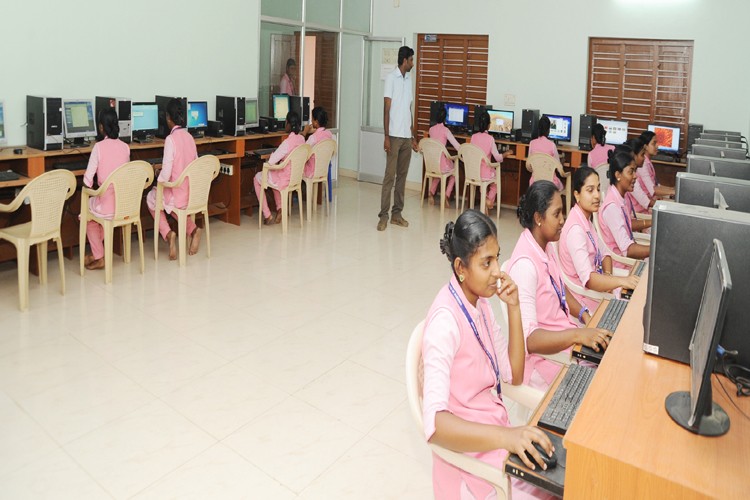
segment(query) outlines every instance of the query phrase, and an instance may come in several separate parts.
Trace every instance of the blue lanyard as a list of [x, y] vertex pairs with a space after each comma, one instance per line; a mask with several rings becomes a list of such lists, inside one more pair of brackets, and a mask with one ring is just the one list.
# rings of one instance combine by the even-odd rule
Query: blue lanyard
[[565, 287], [562, 278], [560, 278], [560, 289], [557, 285], [550, 272], [549, 267], [547, 263], [545, 263], [550, 280], [556, 294], [560, 303], [561, 308], [566, 315], [568, 314], [568, 310], [566, 300]]
[[587, 234], [595, 250], [595, 268], [597, 273], [602, 274], [603, 270], [602, 266], [603, 260], [600, 252], [590, 231], [586, 231], [586, 235]]
[[[501, 388], [499, 372], [499, 367], [495, 356], [494, 360], [493, 357], [484, 344], [480, 336], [478, 329], [472, 319], [470, 314], [461, 300], [453, 286], [449, 282], [449, 288], [454, 298], [462, 310], [469, 323], [478, 342], [482, 348], [490, 362], [493, 371], [495, 375], [496, 385], [496, 390], [499, 398], [501, 392]], [[481, 314], [491, 342], [491, 333], [487, 324], [484, 312], [480, 309]]]
[[623, 215], [625, 219], [625, 222], [629, 232], [631, 240], [634, 238], [631, 226], [630, 220], [625, 211], [621, 206], [621, 210]]

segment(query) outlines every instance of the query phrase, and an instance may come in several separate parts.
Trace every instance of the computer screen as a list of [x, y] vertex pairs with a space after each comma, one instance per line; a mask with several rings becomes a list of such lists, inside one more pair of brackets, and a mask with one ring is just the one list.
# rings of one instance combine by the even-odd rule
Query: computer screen
[[277, 95], [273, 95], [272, 99], [273, 107], [273, 116], [276, 121], [284, 122], [288, 113], [290, 110], [289, 100], [289, 96], [285, 94], [279, 94]]
[[154, 134], [158, 128], [158, 107], [156, 103], [135, 102], [132, 106], [132, 128], [133, 132], [142, 132]]
[[245, 98], [245, 123], [246, 127], [257, 127], [259, 123], [258, 104], [258, 99]]
[[623, 144], [628, 138], [628, 121], [600, 119], [597, 119], [597, 123], [601, 124], [604, 128], [606, 132], [606, 140], [607, 144], [616, 145]]
[[443, 103], [446, 111], [446, 116], [445, 125], [459, 127], [468, 127], [468, 122], [469, 106], [464, 104], [448, 103]]
[[543, 116], [547, 116], [550, 121], [550, 132], [548, 138], [552, 140], [567, 142], [571, 141], [572, 125], [572, 116], [544, 114]]
[[64, 134], [66, 138], [77, 138], [92, 137], [96, 136], [96, 124], [94, 116], [94, 107], [93, 100], [78, 99], [74, 100], [63, 100], [64, 130]]
[[191, 129], [208, 128], [208, 120], [207, 101], [189, 101], [187, 107], [188, 111], [187, 116], [187, 128]]
[[489, 132], [494, 134], [505, 135], [510, 135], [513, 128], [514, 118], [514, 111], [494, 110], [486, 110], [490, 118]]
[[661, 151], [675, 153], [679, 152], [680, 133], [680, 129], [676, 127], [662, 125], [648, 124], [648, 131], [654, 132], [656, 136], [659, 150]]
[[5, 131], [4, 114], [4, 102], [0, 99], [0, 146], [3, 146], [7, 144], [7, 139]]

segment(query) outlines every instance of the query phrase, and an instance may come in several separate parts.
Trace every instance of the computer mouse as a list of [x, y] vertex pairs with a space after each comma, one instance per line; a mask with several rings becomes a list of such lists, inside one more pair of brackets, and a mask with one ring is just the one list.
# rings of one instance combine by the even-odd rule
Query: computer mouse
[[[555, 468], [557, 464], [557, 458], [553, 451], [552, 456], [548, 456], [546, 451], [544, 449], [539, 443], [533, 442], [534, 446], [541, 456], [548, 470]], [[529, 453], [525, 451], [526, 455], [530, 460], [534, 464], [541, 469], [544, 470], [541, 464], [537, 463], [537, 461]]]

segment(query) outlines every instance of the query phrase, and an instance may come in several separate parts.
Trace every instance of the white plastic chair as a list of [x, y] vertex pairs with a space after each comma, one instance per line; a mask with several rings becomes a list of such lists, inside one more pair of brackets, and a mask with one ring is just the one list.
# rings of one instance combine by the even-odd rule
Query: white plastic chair
[[65, 201], [72, 196], [76, 188], [76, 177], [68, 170], [56, 170], [45, 173], [31, 180], [9, 204], [0, 204], [0, 212], [15, 212], [27, 199], [31, 208], [31, 221], [0, 229], [0, 238], [8, 241], [14, 245], [17, 252], [19, 296], [19, 308], [22, 312], [28, 308], [29, 296], [29, 249], [31, 245], [37, 245], [37, 255], [39, 263], [39, 276], [40, 284], [47, 284], [47, 241], [54, 240], [57, 247], [61, 280], [61, 294], [65, 294], [65, 280], [61, 233], [61, 220]]
[[601, 198], [602, 202], [605, 198], [610, 185], [609, 174], [609, 164], [605, 162], [595, 168], [595, 170], [599, 176]]
[[533, 175], [535, 181], [540, 180], [545, 180], [553, 182], [555, 172], [565, 179], [565, 183], [563, 195], [565, 198], [566, 215], [570, 212], [572, 192], [571, 191], [571, 172], [565, 172], [561, 163], [555, 158], [545, 153], [533, 153], [527, 158], [526, 163], [527, 168]]
[[[559, 266], [564, 282], [568, 289], [577, 294], [583, 296], [599, 301], [606, 299], [610, 300], [616, 297], [613, 294], [605, 292], [600, 292], [577, 285], [568, 277], [563, 268]], [[559, 251], [559, 242], [553, 242], [552, 244], [558, 263], [560, 262]]]
[[[448, 178], [453, 177], [456, 187], [458, 182], [457, 177], [459, 159], [458, 154], [451, 156], [444, 145], [434, 139], [428, 138], [423, 138], [419, 143], [419, 150], [422, 154], [424, 159], [425, 168], [420, 205], [422, 208], [427, 191], [429, 180], [435, 178], [440, 179], [441, 192], [440, 199], [440, 211], [443, 215], [446, 201], [446, 188]], [[441, 170], [441, 162], [443, 156], [454, 162], [454, 167], [451, 171], [443, 173]], [[456, 209], [458, 209], [458, 203], [456, 203]]]
[[157, 183], [156, 204], [154, 218], [154, 258], [158, 260], [159, 219], [163, 206], [163, 188], [178, 188], [189, 178], [189, 194], [187, 206], [183, 209], [173, 208], [178, 217], [179, 266], [186, 266], [187, 244], [186, 228], [188, 216], [202, 213], [204, 218], [207, 258], [211, 256], [208, 208], [208, 199], [212, 180], [218, 176], [220, 168], [220, 163], [217, 157], [212, 155], [207, 155], [198, 158], [189, 164], [177, 179], [173, 182], [161, 182]]
[[602, 233], [601, 226], [600, 228], [598, 213], [592, 217], [594, 226], [598, 236], [600, 240], [607, 249], [611, 255], [611, 258], [615, 261], [628, 266], [633, 266], [638, 260], [630, 258], [624, 256], [620, 256], [607, 246]]
[[[138, 236], [140, 257], [140, 271], [142, 275], [145, 270], [145, 261], [142, 226], [140, 215], [143, 191], [151, 185], [154, 177], [154, 171], [150, 164], [144, 161], [132, 161], [119, 167], [110, 174], [103, 185], [95, 190], [83, 186], [81, 193], [81, 208], [79, 234], [80, 275], [84, 275], [84, 263], [86, 239], [86, 227], [88, 221], [94, 221], [102, 225], [104, 229], [104, 245], [105, 283], [111, 283], [112, 279], [114, 231], [115, 227], [122, 227], [123, 249], [124, 262], [129, 263], [131, 258], [131, 240], [130, 235], [131, 225], [135, 224]], [[111, 185], [115, 196], [115, 213], [111, 219], [103, 218], [90, 212], [89, 203], [89, 198], [105, 193]]]
[[330, 209], [328, 179], [329, 166], [332, 158], [336, 151], [336, 142], [332, 139], [326, 139], [316, 144], [312, 148], [309, 154], [315, 158], [315, 165], [314, 172], [312, 177], [303, 177], [306, 186], [307, 204], [307, 219], [310, 223], [313, 210], [317, 212], [317, 183], [323, 187], [323, 196], [326, 207], [326, 215], [329, 215]]
[[288, 217], [291, 210], [291, 203], [290, 194], [296, 191], [300, 201], [299, 206], [300, 226], [303, 227], [302, 199], [301, 182], [305, 164], [310, 155], [311, 147], [306, 144], [299, 145], [287, 156], [283, 162], [277, 165], [271, 165], [267, 162], [263, 165], [261, 177], [261, 185], [259, 205], [259, 228], [262, 228], [263, 222], [263, 217], [262, 208], [265, 195], [265, 190], [269, 187], [268, 180], [268, 172], [271, 170], [281, 170], [291, 163], [291, 175], [289, 185], [284, 189], [280, 190], [282, 203], [280, 208], [282, 215], [282, 232], [286, 235], [288, 226]]
[[[486, 154], [478, 147], [469, 143], [464, 143], [459, 148], [458, 155], [464, 165], [464, 183], [462, 197], [461, 211], [463, 212], [466, 199], [466, 192], [469, 186], [473, 186], [470, 193], [470, 206], [474, 208], [476, 187], [480, 187], [480, 211], [484, 213], [486, 205], [486, 197], [488, 186], [495, 181], [497, 189], [496, 209], [497, 213], [496, 215], [499, 220], [500, 215], [501, 181], [501, 163], [492, 163]], [[495, 169], [496, 174], [494, 180], [483, 180], [481, 176], [481, 166], [483, 160], [488, 166]]]

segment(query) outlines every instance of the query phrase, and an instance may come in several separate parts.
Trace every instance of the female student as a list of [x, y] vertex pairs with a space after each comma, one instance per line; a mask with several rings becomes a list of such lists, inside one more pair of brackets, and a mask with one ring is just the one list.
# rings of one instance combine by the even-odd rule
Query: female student
[[[304, 137], [300, 133], [300, 119], [298, 114], [294, 111], [289, 111], [286, 117], [286, 131], [289, 135], [274, 152], [270, 157], [268, 161], [269, 165], [276, 165], [280, 163], [297, 147], [305, 143]], [[286, 188], [289, 184], [291, 173], [291, 163], [283, 169], [279, 170], [272, 170], [268, 172], [268, 184], [273, 190], [277, 211], [275, 219], [271, 219], [271, 212], [269, 207], [267, 198], [263, 197], [263, 204], [262, 209], [265, 225], [281, 222], [281, 195], [280, 191]], [[262, 173], [258, 172], [254, 178], [254, 188], [257, 197], [260, 201]]]
[[[638, 282], [638, 276], [612, 276], [612, 260], [609, 252], [600, 241], [591, 221], [591, 217], [598, 212], [601, 198], [598, 173], [590, 167], [581, 167], [573, 174], [572, 187], [576, 202], [567, 218], [560, 237], [559, 247], [560, 267], [573, 283], [588, 289], [603, 292], [610, 292], [619, 287], [634, 289]], [[598, 304], [597, 300], [572, 292], [576, 299], [591, 311], [595, 311]]]
[[[452, 133], [444, 124], [447, 113], [444, 107], [441, 106], [436, 117], [437, 123], [429, 129], [429, 137], [439, 142], [444, 146], [449, 142], [458, 151], [459, 145]], [[442, 154], [440, 166], [441, 172], [446, 173], [454, 169], [455, 163]], [[440, 179], [433, 178], [430, 185], [428, 203], [434, 205], [434, 198], [437, 188], [440, 183]], [[445, 199], [446, 209], [450, 205], [448, 200], [452, 192], [455, 182], [455, 177], [451, 176], [448, 180], [446, 191], [446, 201]]]
[[614, 150], [614, 146], [606, 144], [606, 131], [601, 123], [596, 123], [592, 129], [592, 135], [590, 141], [592, 149], [588, 154], [588, 167], [595, 168], [607, 162], [607, 155], [609, 150]]
[[539, 354], [553, 354], [567, 349], [577, 343], [587, 345], [596, 351], [607, 346], [610, 334], [602, 330], [579, 327], [575, 320], [585, 325], [590, 319], [591, 312], [587, 307], [581, 306], [576, 298], [567, 292], [551, 243], [559, 239], [564, 221], [561, 195], [551, 181], [536, 181], [521, 198], [518, 214], [521, 225], [524, 229], [508, 262], [508, 273], [518, 286], [522, 321], [527, 350], [526, 367], [524, 382], [534, 387], [545, 389], [551, 384], [559, 370], [559, 365], [542, 358]]
[[[543, 153], [548, 155], [557, 160], [560, 159], [555, 143], [547, 138], [550, 132], [551, 122], [547, 116], [542, 116], [539, 121], [538, 127], [539, 131], [539, 137], [531, 141], [529, 145], [529, 156], [534, 153]], [[553, 181], [558, 190], [563, 190], [564, 187], [560, 179], [559, 180], [555, 174]], [[530, 185], [534, 183], [533, 172], [530, 181]]]
[[[98, 119], [98, 131], [103, 140], [96, 142], [92, 150], [87, 168], [83, 178], [84, 185], [91, 188], [94, 184], [94, 176], [96, 176], [97, 183], [100, 187], [115, 169], [130, 161], [130, 151], [128, 145], [119, 139], [119, 126], [118, 117], [114, 109], [108, 108], [100, 113]], [[84, 262], [86, 268], [91, 270], [104, 268], [104, 234], [103, 227], [95, 221], [88, 221], [86, 231], [92, 254], [85, 256]], [[111, 219], [115, 212], [115, 198], [114, 187], [110, 186], [103, 194], [89, 199], [89, 208], [92, 213], [102, 218]]]
[[[534, 468], [525, 456], [524, 450], [541, 460], [532, 443], [539, 443], [550, 456], [554, 450], [546, 435], [536, 427], [526, 426], [511, 428], [506, 407], [499, 389], [500, 380], [520, 384], [524, 377], [524, 360], [525, 352], [517, 287], [508, 275], [500, 271], [498, 263], [499, 249], [495, 225], [489, 217], [475, 210], [468, 210], [459, 216], [455, 224], [448, 222], [440, 247], [451, 263], [452, 275], [448, 284], [442, 287], [429, 310], [425, 323], [423, 341], [424, 384], [423, 389], [423, 419], [425, 436], [428, 441], [458, 452], [463, 452], [501, 468], [508, 451], [518, 454], [527, 465]], [[451, 465], [433, 455], [433, 484], [435, 499], [488, 498], [495, 492], [491, 485]], [[507, 304], [509, 312], [509, 332], [501, 332], [496, 322], [488, 298], [496, 296]], [[545, 495], [527, 484], [513, 481], [513, 497]]]
[[636, 170], [636, 181], [632, 192], [625, 196], [632, 206], [633, 213], [649, 213], [655, 202], [654, 193], [654, 186], [647, 171], [646, 160], [646, 146], [641, 137], [628, 139], [625, 144], [631, 148], [634, 157]]
[[[167, 105], [166, 110], [166, 123], [171, 132], [165, 140], [162, 167], [157, 182], [173, 182], [178, 179], [187, 166], [197, 158], [197, 149], [193, 138], [185, 128], [185, 120], [178, 99], [171, 99]], [[183, 209], [187, 206], [189, 195], [189, 178], [181, 186], [174, 188], [163, 188], [163, 204], [164, 210], [160, 215], [158, 232], [169, 245], [169, 260], [177, 260], [176, 233], [171, 230], [165, 212], [177, 219], [175, 208]], [[192, 217], [188, 217], [187, 221], [186, 232], [190, 237], [189, 254], [193, 255], [198, 252], [201, 234], [201, 229], [196, 226]], [[147, 196], [147, 205], [152, 217], [155, 213], [156, 199], [156, 188], [154, 187]]]
[[657, 180], [655, 170], [651, 158], [658, 153], [658, 142], [655, 133], [650, 131], [645, 131], [641, 134], [640, 139], [644, 145], [645, 151], [644, 167], [643, 172], [638, 173], [643, 177], [645, 184], [652, 196], [657, 198], [666, 197], [673, 197], [675, 193], [674, 188], [660, 185]]
[[[328, 116], [323, 107], [317, 106], [312, 111], [312, 124], [305, 127], [303, 134], [308, 137], [306, 142], [311, 148], [316, 144], [327, 139], [332, 139], [332, 133], [325, 128], [328, 122]], [[305, 164], [304, 173], [304, 177], [309, 178], [313, 176], [315, 168], [315, 155], [311, 155]]]
[[[503, 162], [503, 155], [499, 153], [494, 139], [488, 132], [490, 121], [489, 115], [486, 111], [482, 111], [475, 119], [479, 132], [474, 133], [470, 139], [470, 143], [478, 147], [489, 157], [493, 159], [497, 162]], [[486, 208], [488, 212], [494, 208], [495, 200], [497, 192], [497, 186], [494, 181], [489, 187], [487, 191]], [[483, 159], [480, 173], [482, 180], [486, 181], [495, 179], [495, 170], [486, 164]]]
[[[635, 183], [635, 161], [632, 153], [625, 150], [616, 150], [609, 153], [609, 172], [611, 185], [607, 192], [604, 202], [599, 211], [599, 221], [603, 239], [607, 246], [619, 255], [637, 259], [646, 259], [649, 255], [649, 246], [635, 243], [633, 235], [634, 230], [641, 231], [650, 227], [650, 221], [631, 219], [631, 209], [630, 204], [626, 202], [626, 195], [633, 190]], [[621, 268], [627, 267], [615, 261], [614, 266]]]

